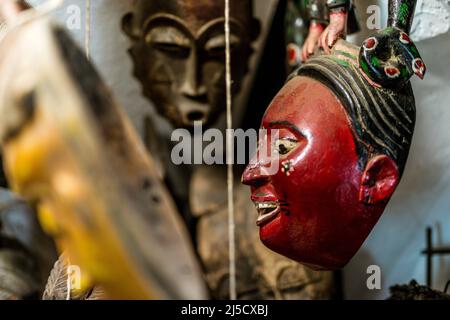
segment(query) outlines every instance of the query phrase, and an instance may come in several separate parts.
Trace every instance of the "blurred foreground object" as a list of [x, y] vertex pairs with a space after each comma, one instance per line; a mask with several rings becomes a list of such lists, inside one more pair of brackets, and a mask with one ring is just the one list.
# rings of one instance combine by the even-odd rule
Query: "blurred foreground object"
[[154, 165], [130, 124], [95, 71], [64, 30], [53, 25], [45, 18], [29, 20], [10, 29], [0, 43], [0, 108], [4, 116], [0, 122], [0, 137], [3, 149], [6, 174], [14, 190], [21, 194], [38, 207], [41, 224], [55, 239], [60, 250], [66, 252], [71, 262], [82, 270], [81, 292], [95, 285], [101, 285], [109, 299], [197, 299], [205, 297], [205, 291], [189, 240], [170, 197], [162, 185]]
[[[50, 238], [43, 232], [33, 209], [21, 198], [8, 190], [8, 184], [4, 176], [2, 168], [0, 168], [0, 300], [36, 299], [40, 297], [53, 264], [57, 257], [54, 245]], [[14, 16], [21, 10], [31, 8], [25, 1], [8, 2], [2, 1], [1, 5], [3, 9], [6, 5], [7, 16]], [[0, 17], [0, 33], [7, 25], [3, 17]]]

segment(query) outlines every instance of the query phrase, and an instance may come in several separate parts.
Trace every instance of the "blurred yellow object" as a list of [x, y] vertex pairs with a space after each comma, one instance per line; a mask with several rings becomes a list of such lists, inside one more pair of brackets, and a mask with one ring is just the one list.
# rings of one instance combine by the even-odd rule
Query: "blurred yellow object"
[[206, 297], [201, 275], [187, 234], [168, 193], [163, 186], [153, 163], [129, 122], [115, 102], [93, 68], [63, 30], [52, 25], [44, 18], [27, 23], [11, 31], [0, 43], [0, 111], [5, 117], [0, 120], [0, 136], [2, 140], [5, 171], [14, 189], [38, 207], [40, 220], [43, 226], [56, 240], [59, 248], [67, 254], [71, 263], [80, 266], [83, 274], [80, 291], [99, 283], [110, 299], [198, 299]]

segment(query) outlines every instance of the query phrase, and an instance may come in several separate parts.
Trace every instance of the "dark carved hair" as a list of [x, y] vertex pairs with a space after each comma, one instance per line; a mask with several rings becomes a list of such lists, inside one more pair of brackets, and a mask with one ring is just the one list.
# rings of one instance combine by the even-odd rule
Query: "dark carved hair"
[[[343, 105], [352, 125], [361, 165], [363, 168], [369, 159], [374, 155], [382, 154], [390, 156], [396, 163], [401, 175], [404, 171], [414, 131], [416, 117], [415, 100], [409, 81], [401, 88], [394, 90], [377, 87], [368, 82], [360, 70], [357, 63], [357, 57], [348, 52], [339, 51], [339, 54], [323, 55], [310, 59], [290, 76], [306, 76], [316, 79], [331, 88]], [[346, 43], [347, 48], [352, 46]]]

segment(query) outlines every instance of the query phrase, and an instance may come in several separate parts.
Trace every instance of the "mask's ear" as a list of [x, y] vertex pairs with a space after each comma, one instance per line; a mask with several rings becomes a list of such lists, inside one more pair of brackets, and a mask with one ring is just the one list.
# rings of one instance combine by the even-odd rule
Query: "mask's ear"
[[125, 15], [122, 19], [122, 29], [132, 40], [136, 40], [139, 39], [140, 33], [139, 35], [139, 30], [135, 27], [134, 18], [134, 14], [130, 12]]
[[359, 201], [369, 205], [374, 205], [389, 200], [393, 194], [399, 182], [399, 172], [396, 163], [388, 156], [382, 154], [371, 159], [367, 164], [362, 177], [359, 193]]

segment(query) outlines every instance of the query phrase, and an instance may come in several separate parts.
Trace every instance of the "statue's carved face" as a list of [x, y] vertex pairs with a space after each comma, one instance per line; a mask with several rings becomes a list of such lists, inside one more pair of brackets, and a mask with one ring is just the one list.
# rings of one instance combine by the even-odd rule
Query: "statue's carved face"
[[[142, 83], [145, 95], [153, 101], [159, 113], [169, 119], [175, 126], [190, 127], [196, 121], [201, 121], [205, 124], [213, 122], [225, 107], [225, 58], [224, 1], [194, 0], [157, 0], [155, 1], [138, 1], [135, 11], [125, 16], [123, 22], [124, 29], [134, 42], [131, 51], [134, 62], [135, 74]], [[238, 91], [243, 77], [247, 69], [251, 41], [258, 31], [248, 1], [236, 0], [231, 2], [231, 52], [233, 88], [234, 94]]]
[[[317, 269], [336, 269], [344, 266], [360, 247], [381, 215], [398, 182], [398, 172], [395, 164], [388, 156], [378, 155], [372, 158], [362, 167], [357, 151], [351, 123], [342, 104], [329, 88], [320, 82], [307, 77], [297, 76], [287, 83], [270, 105], [262, 121], [262, 127], [268, 130], [268, 139], [276, 148], [275, 152], [279, 155], [280, 169], [274, 173], [269, 173], [267, 161], [253, 160], [244, 173], [243, 182], [251, 186], [253, 200], [257, 206], [261, 240], [268, 247], [276, 252]], [[271, 129], [278, 129], [277, 141], [271, 141]]]

